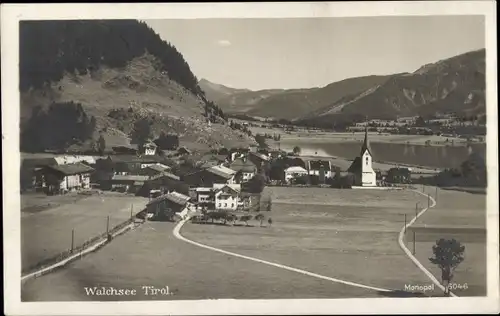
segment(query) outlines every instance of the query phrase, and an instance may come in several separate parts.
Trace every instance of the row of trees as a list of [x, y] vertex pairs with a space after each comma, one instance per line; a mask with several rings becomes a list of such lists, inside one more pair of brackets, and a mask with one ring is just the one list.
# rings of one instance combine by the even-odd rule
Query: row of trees
[[67, 102], [63, 103], [52, 103], [46, 110], [39, 106], [35, 107], [30, 118], [22, 124], [21, 129], [20, 147], [22, 151], [33, 152], [38, 152], [46, 150], [63, 150], [72, 145], [82, 143], [92, 138], [96, 127], [96, 120], [94, 116], [87, 115], [81, 104], [72, 102]]
[[180, 52], [171, 44], [162, 40], [146, 23], [135, 20], [48, 20], [43, 21], [20, 21], [20, 89], [24, 91], [31, 87], [39, 88], [62, 79], [65, 72], [76, 74], [86, 74], [98, 69], [103, 65], [113, 68], [123, 67], [131, 60], [142, 55], [147, 52], [156, 57], [160, 62], [160, 70], [167, 72], [170, 78], [197, 95], [203, 94], [198, 85], [198, 81]]

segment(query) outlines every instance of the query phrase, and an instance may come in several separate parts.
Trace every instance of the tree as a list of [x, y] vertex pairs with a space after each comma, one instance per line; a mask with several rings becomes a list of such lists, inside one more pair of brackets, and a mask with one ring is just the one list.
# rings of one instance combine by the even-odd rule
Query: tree
[[265, 218], [266, 217], [262, 214], [260, 213], [255, 216], [255, 220], [261, 221], [260, 222], [260, 227], [262, 227], [263, 222]]
[[265, 186], [265, 177], [260, 174], [256, 174], [254, 177], [247, 182], [247, 188], [250, 193], [261, 194]]
[[240, 217], [240, 221], [244, 222], [247, 227], [248, 225], [248, 221], [252, 219], [252, 216], [250, 215], [244, 215]]
[[441, 238], [436, 243], [432, 248], [433, 253], [433, 257], [429, 258], [430, 262], [438, 266], [442, 273], [442, 283], [445, 287], [444, 291], [445, 295], [449, 295], [449, 285], [454, 277], [453, 273], [456, 268], [464, 259], [464, 255], [465, 247], [458, 241], [454, 239], [449, 240]]
[[133, 143], [138, 144], [140, 150], [142, 150], [142, 146], [152, 137], [151, 123], [149, 119], [144, 117], [135, 121], [130, 135], [132, 144]]
[[273, 222], [272, 218], [270, 218], [269, 217], [268, 222], [269, 227], [271, 227]]
[[301, 152], [301, 148], [299, 146], [295, 146], [293, 149], [293, 153], [296, 155], [299, 155]]
[[101, 134], [97, 142], [98, 146], [97, 150], [98, 148], [99, 155], [103, 156], [106, 147], [106, 143], [104, 138], [102, 134]]

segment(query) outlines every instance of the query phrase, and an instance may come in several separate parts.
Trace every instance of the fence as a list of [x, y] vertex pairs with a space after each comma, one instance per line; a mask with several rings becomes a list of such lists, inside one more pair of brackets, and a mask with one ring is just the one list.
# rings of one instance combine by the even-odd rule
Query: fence
[[72, 249], [66, 250], [50, 258], [41, 261], [34, 265], [29, 267], [22, 270], [22, 275], [28, 274], [50, 266], [55, 264], [68, 258], [77, 253], [81, 252], [100, 241], [107, 239], [108, 235], [112, 235], [124, 228], [128, 225], [134, 223], [134, 217], [132, 217], [127, 220], [115, 226], [109, 230], [84, 242], [84, 243]]

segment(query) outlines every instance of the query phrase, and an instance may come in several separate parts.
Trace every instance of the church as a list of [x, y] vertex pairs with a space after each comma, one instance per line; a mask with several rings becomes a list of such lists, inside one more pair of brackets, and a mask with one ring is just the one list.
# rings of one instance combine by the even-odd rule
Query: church
[[348, 172], [353, 175], [354, 181], [354, 186], [370, 187], [374, 187], [377, 185], [376, 178], [376, 173], [373, 169], [372, 165], [373, 159], [373, 154], [370, 148], [368, 138], [368, 131], [365, 127], [365, 134], [363, 143], [361, 148], [360, 155], [356, 157], [351, 165], [348, 169]]

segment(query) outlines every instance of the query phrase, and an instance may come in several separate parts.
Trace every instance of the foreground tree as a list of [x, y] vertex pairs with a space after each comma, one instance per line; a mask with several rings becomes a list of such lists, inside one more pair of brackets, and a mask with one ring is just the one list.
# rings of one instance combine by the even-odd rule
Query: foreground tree
[[458, 241], [454, 239], [448, 240], [442, 238], [435, 242], [437, 243], [432, 247], [433, 255], [430, 259], [429, 257], [430, 262], [438, 266], [442, 273], [441, 280], [442, 278], [442, 283], [445, 288], [444, 292], [445, 296], [448, 296], [450, 291], [449, 286], [453, 278], [453, 273], [456, 268], [464, 259], [464, 255], [465, 247]]

